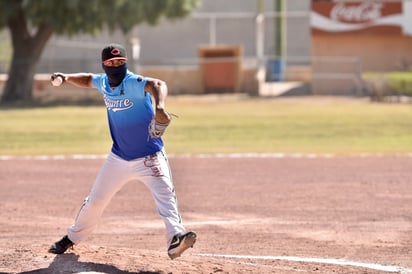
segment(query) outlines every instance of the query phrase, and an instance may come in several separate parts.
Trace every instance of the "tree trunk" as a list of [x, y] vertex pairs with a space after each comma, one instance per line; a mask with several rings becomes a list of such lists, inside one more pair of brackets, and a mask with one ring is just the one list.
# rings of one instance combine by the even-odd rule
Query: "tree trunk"
[[23, 101], [29, 101], [33, 99], [32, 90], [36, 65], [46, 44], [53, 32], [51, 28], [45, 24], [38, 27], [33, 36], [29, 30], [28, 24], [22, 9], [19, 9], [12, 17], [8, 18], [7, 23], [11, 34], [13, 49], [13, 54], [11, 66], [8, 75], [9, 76], [2, 95], [2, 101], [8, 102]]
[[29, 56], [30, 51], [29, 47], [26, 52], [21, 53], [15, 52], [13, 56], [11, 67], [8, 74], [8, 79], [3, 91], [2, 101], [6, 102], [21, 101], [30, 101], [33, 99], [32, 94], [33, 80], [34, 82], [35, 66], [38, 60], [34, 57]]

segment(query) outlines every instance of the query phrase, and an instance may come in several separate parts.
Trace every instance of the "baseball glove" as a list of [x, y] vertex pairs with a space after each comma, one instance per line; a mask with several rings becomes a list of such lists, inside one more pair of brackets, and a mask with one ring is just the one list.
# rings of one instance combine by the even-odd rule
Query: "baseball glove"
[[156, 121], [155, 117], [153, 117], [150, 123], [148, 128], [149, 134], [151, 138], [159, 138], [163, 135], [170, 123], [172, 116], [178, 117], [177, 116], [177, 115], [171, 113], [167, 113], [170, 119], [169, 122], [165, 123], [161, 123], [157, 121]]
[[153, 117], [149, 125], [149, 134], [151, 138], [160, 138], [164, 133], [170, 122], [166, 124], [162, 124], [156, 121], [154, 117]]

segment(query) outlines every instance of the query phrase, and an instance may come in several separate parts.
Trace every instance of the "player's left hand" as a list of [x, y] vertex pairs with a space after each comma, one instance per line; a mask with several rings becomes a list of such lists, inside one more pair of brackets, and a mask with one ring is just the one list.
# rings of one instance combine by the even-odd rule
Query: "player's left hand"
[[177, 115], [170, 113], [166, 111], [162, 108], [158, 108], [157, 107], [155, 116], [153, 117], [151, 122], [149, 125], [149, 133], [151, 138], [160, 138], [164, 133], [166, 129], [169, 125], [172, 119], [172, 116], [178, 117]]
[[166, 129], [170, 123], [170, 121], [164, 124], [157, 121], [155, 117], [153, 117], [150, 124], [149, 125], [149, 129], [148, 127], [150, 137], [153, 138], [160, 138], [164, 133]]

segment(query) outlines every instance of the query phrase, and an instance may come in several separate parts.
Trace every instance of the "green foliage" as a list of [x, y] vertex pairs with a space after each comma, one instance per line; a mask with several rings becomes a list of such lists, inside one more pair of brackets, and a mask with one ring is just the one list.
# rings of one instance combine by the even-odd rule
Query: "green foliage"
[[124, 32], [130, 31], [133, 26], [145, 22], [152, 24], [157, 24], [162, 17], [170, 19], [180, 18], [188, 15], [198, 4], [199, 0], [94, 0], [12, 0], [0, 0], [0, 27], [5, 27], [8, 18], [15, 15], [19, 10], [23, 12], [27, 20], [32, 26], [37, 27], [44, 25], [49, 25], [55, 33], [61, 34], [72, 35], [82, 33], [90, 33], [92, 34], [106, 26], [111, 30], [119, 28]]
[[363, 74], [363, 78], [369, 85], [370, 92], [374, 95], [380, 96], [382, 97], [390, 95], [397, 95], [412, 96], [412, 71], [405, 71], [403, 72], [390, 72], [384, 73], [368, 72]]
[[387, 74], [386, 77], [388, 80], [389, 86], [396, 90], [401, 94], [409, 96], [412, 96], [412, 72], [393, 72]]
[[4, 28], [7, 24], [7, 22], [8, 18], [15, 14], [18, 10], [19, 5], [23, 2], [21, 0], [11, 1], [4, 0], [0, 0], [0, 28]]

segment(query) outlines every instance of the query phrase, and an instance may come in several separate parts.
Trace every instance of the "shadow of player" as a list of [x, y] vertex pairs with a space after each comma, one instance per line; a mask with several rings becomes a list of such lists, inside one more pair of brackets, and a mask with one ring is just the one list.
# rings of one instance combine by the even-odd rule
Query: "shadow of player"
[[165, 272], [157, 271], [145, 271], [133, 272], [122, 270], [112, 265], [106, 264], [97, 263], [89, 262], [78, 262], [79, 255], [69, 253], [56, 256], [52, 263], [48, 266], [50, 267], [24, 272], [19, 273], [22, 274], [40, 274], [61, 273], [65, 273], [92, 272], [116, 274], [162, 274]]

